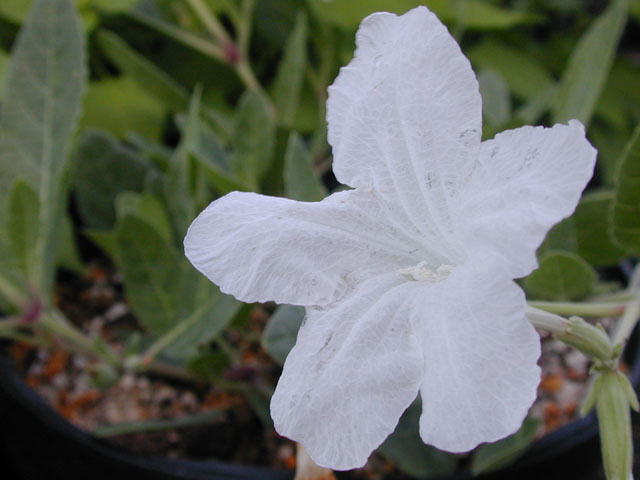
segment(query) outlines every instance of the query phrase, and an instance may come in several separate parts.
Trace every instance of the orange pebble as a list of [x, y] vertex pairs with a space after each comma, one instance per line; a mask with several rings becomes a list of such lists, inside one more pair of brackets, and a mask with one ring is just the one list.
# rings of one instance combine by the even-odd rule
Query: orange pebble
[[68, 358], [68, 354], [62, 350], [57, 350], [52, 353], [47, 362], [44, 369], [43, 374], [45, 377], [49, 379], [62, 371], [66, 368]]
[[561, 375], [557, 374], [550, 374], [545, 376], [542, 380], [540, 384], [540, 388], [544, 391], [550, 393], [555, 393], [561, 389], [564, 381]]
[[296, 468], [296, 458], [294, 455], [290, 455], [292, 456], [287, 457], [284, 462], [286, 468], [292, 470]]

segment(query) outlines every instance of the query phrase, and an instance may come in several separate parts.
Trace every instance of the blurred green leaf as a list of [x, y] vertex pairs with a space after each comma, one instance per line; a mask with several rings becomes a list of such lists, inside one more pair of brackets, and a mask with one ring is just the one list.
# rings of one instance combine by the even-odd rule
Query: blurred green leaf
[[417, 478], [424, 479], [451, 475], [456, 470], [458, 463], [457, 455], [441, 451], [429, 445], [424, 444], [419, 434], [419, 420], [422, 409], [421, 402], [415, 401], [403, 414], [395, 430], [378, 449], [379, 453], [397, 466], [403, 472]]
[[17, 178], [22, 178], [38, 193], [40, 207], [38, 239], [32, 253], [37, 270], [35, 287], [45, 303], [49, 301], [53, 283], [56, 246], [65, 205], [69, 168], [68, 141], [76, 125], [86, 82], [84, 34], [81, 30], [78, 18], [71, 3], [66, 0], [38, 0], [16, 41], [8, 75], [0, 122], [0, 208], [5, 209], [10, 187]]
[[5, 82], [6, 72], [8, 68], [9, 61], [9, 57], [4, 51], [0, 50], [0, 99], [1, 101], [4, 91], [4, 86]]
[[511, 116], [511, 100], [508, 87], [501, 75], [492, 70], [486, 69], [482, 69], [478, 74], [478, 79], [479, 87], [482, 98], [483, 115], [486, 120], [492, 127], [497, 128], [505, 124]]
[[628, 252], [615, 244], [610, 232], [610, 218], [616, 193], [609, 191], [602, 191], [600, 192], [591, 192], [584, 194], [572, 217], [575, 225], [577, 240], [577, 253], [590, 264], [597, 267], [609, 266], [614, 265], [628, 256]]
[[203, 352], [199, 352], [189, 359], [187, 365], [188, 370], [202, 380], [210, 382], [214, 382], [218, 380], [224, 369], [230, 365], [230, 361], [227, 355], [221, 351], [213, 351], [207, 350]]
[[208, 344], [224, 330], [229, 324], [242, 304], [230, 296], [222, 294], [209, 280], [200, 275], [198, 284], [200, 295], [193, 304], [194, 313], [188, 319], [180, 319], [181, 322], [188, 326], [167, 348], [164, 354], [178, 360], [184, 361], [191, 357], [200, 347]]
[[120, 192], [116, 199], [116, 204], [117, 216], [119, 219], [129, 215], [134, 216], [142, 220], [151, 224], [154, 228], [155, 232], [162, 236], [167, 243], [173, 243], [173, 234], [170, 220], [165, 208], [161, 202], [154, 194], [146, 193]]
[[524, 289], [535, 298], [550, 300], [565, 301], [575, 300], [587, 296], [593, 289], [597, 276], [596, 272], [587, 262], [577, 255], [569, 252], [557, 251], [550, 251], [540, 259], [538, 269], [523, 280]]
[[233, 149], [232, 158], [232, 171], [237, 178], [254, 191], [258, 191], [262, 175], [269, 169], [275, 141], [275, 129], [266, 102], [261, 95], [252, 91], [247, 91], [240, 99], [235, 115], [232, 142]]
[[539, 17], [525, 12], [502, 9], [488, 2], [480, 0], [467, 0], [463, 2], [453, 2], [449, 0], [399, 0], [392, 2], [385, 0], [307, 0], [307, 5], [318, 19], [327, 24], [350, 30], [354, 30], [365, 17], [373, 12], [386, 11], [401, 14], [420, 5], [425, 5], [439, 17], [444, 23], [462, 23], [465, 28], [482, 30], [489, 29], [507, 29], [523, 23], [529, 23], [537, 21]]
[[302, 324], [305, 316], [305, 307], [286, 305], [281, 305], [277, 309], [271, 316], [264, 331], [262, 338], [262, 345], [266, 352], [281, 364], [283, 364], [289, 352], [295, 344], [299, 328]]
[[289, 137], [285, 158], [284, 178], [285, 190], [285, 195], [289, 198], [302, 201], [320, 201], [327, 195], [327, 191], [315, 174], [312, 167], [312, 158], [300, 136], [296, 132], [292, 132]]
[[283, 56], [278, 68], [273, 87], [273, 97], [279, 120], [282, 125], [290, 128], [293, 124], [297, 113], [307, 60], [307, 21], [305, 13], [298, 13], [294, 29], [290, 35], [284, 50]]
[[579, 119], [583, 124], [588, 125], [597, 101], [606, 81], [614, 59], [618, 43], [626, 22], [628, 0], [615, 0], [600, 17], [596, 19], [582, 37], [574, 49], [568, 61], [562, 80], [560, 89], [553, 107], [553, 118], [555, 123], [565, 123], [571, 119]]
[[616, 182], [616, 177], [619, 167], [619, 163], [622, 158], [625, 146], [631, 136], [632, 132], [628, 129], [612, 128], [600, 122], [596, 122], [589, 130], [589, 137], [593, 145], [598, 151], [598, 159], [596, 168], [604, 184], [608, 186], [614, 186]]
[[31, 185], [19, 178], [13, 185], [9, 196], [6, 223], [6, 232], [9, 250], [14, 257], [15, 261], [23, 275], [33, 285], [37, 280], [36, 276], [38, 268], [34, 263], [37, 259], [33, 256], [39, 237], [39, 227], [40, 199]]
[[149, 221], [133, 215], [126, 215], [117, 222], [115, 233], [115, 247], [118, 266], [123, 278], [125, 293], [137, 318], [146, 330], [153, 335], [157, 336], [167, 332], [181, 320], [188, 318], [192, 313], [193, 302], [199, 282], [199, 275], [167, 239]]
[[[96, 40], [98, 44], [110, 60], [116, 64], [118, 68], [136, 82], [148, 92], [164, 103], [166, 107], [175, 112], [184, 111], [188, 109], [190, 98], [188, 91], [165, 72], [133, 49], [119, 37], [113, 33], [102, 29], [96, 35]], [[228, 120], [220, 114], [208, 108], [202, 107], [202, 113], [209, 122], [227, 136], [231, 133], [231, 126]]]
[[75, 238], [73, 222], [68, 214], [63, 217], [59, 232], [59, 238], [57, 244], [56, 265], [82, 275], [85, 271], [85, 267], [80, 257]]
[[139, 192], [143, 190], [145, 177], [150, 165], [131, 150], [123, 146], [114, 138], [105, 132], [90, 130], [81, 135], [74, 157], [75, 176], [74, 174], [75, 196], [79, 214], [88, 228], [109, 229], [115, 224], [115, 199], [120, 192], [130, 191]]
[[572, 217], [570, 217], [556, 224], [548, 233], [543, 243], [539, 248], [537, 252], [538, 258], [542, 257], [547, 253], [554, 250], [563, 250], [575, 253], [578, 247], [578, 243], [575, 223]]
[[201, 101], [201, 88], [196, 86], [189, 106], [188, 113], [181, 140], [177, 148], [170, 159], [164, 182], [164, 190], [168, 209], [178, 238], [183, 238], [190, 224], [196, 216], [196, 206], [191, 189], [191, 180], [192, 172], [191, 163], [188, 152], [199, 139], [199, 116]]
[[615, 241], [620, 245], [633, 251], [636, 255], [640, 254], [640, 123], [636, 128], [626, 147], [621, 159], [617, 175], [615, 198], [613, 206], [613, 222], [612, 231]]
[[82, 233], [88, 237], [93, 242], [108, 256], [112, 259], [116, 259], [115, 234], [113, 231], [108, 231], [96, 229], [85, 229]]
[[482, 445], [474, 451], [471, 464], [471, 471], [473, 475], [477, 475], [493, 471], [507, 466], [513, 463], [526, 449], [535, 439], [540, 424], [539, 420], [526, 418], [523, 423], [520, 429], [514, 434], [496, 442]]
[[90, 6], [106, 13], [112, 14], [121, 13], [128, 11], [134, 8], [142, 0], [87, 0]]
[[496, 72], [505, 80], [513, 94], [524, 99], [531, 99], [542, 93], [553, 81], [551, 74], [534, 57], [529, 55], [521, 49], [517, 49], [490, 37], [471, 48], [467, 53], [469, 59], [478, 67]]
[[[247, 187], [234, 177], [231, 171], [230, 159], [228, 154], [224, 149], [214, 132], [210, 129], [206, 123], [200, 122], [198, 126], [198, 137], [187, 145], [190, 154], [195, 161], [197, 165], [206, 176], [209, 184], [220, 194], [225, 194], [235, 190], [247, 190]], [[176, 116], [177, 123], [184, 133], [186, 121], [184, 116]]]
[[[73, 0], [86, 25], [88, 20], [91, 27], [97, 19], [92, 14], [91, 9], [97, 8], [108, 13], [119, 13], [132, 7], [141, 0]], [[3, 0], [0, 4], [0, 15], [16, 23], [20, 24], [25, 20], [33, 4], [33, 0]]]
[[90, 83], [87, 94], [84, 100], [84, 111], [81, 121], [81, 128], [91, 127], [105, 130], [119, 138], [124, 138], [128, 132], [134, 131], [153, 139], [159, 138], [163, 129], [165, 118], [165, 108], [160, 101], [127, 76], [123, 76]]

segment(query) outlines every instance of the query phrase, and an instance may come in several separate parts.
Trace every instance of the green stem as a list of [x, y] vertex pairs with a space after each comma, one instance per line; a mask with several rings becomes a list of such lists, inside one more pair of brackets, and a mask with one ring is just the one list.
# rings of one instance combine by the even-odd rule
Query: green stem
[[552, 333], [554, 337], [577, 349], [598, 363], [608, 365], [614, 363], [614, 349], [608, 336], [602, 328], [596, 327], [588, 323], [579, 317], [574, 316], [567, 320], [555, 314], [528, 306], [526, 312], [527, 318], [535, 327]]
[[185, 319], [179, 322], [170, 330], [156, 340], [145, 352], [142, 359], [142, 363], [147, 365], [162, 351], [168, 347], [200, 320], [204, 312], [209, 306], [209, 304], [207, 304]]
[[95, 436], [101, 438], [146, 432], [153, 432], [190, 427], [212, 422], [220, 419], [223, 414], [220, 410], [216, 410], [169, 419], [160, 419], [135, 422], [125, 422], [112, 425], [108, 425], [95, 428], [91, 433]]
[[254, 7], [254, 0], [243, 0], [240, 21], [237, 26], [238, 33], [237, 38], [238, 47], [244, 58], [248, 58], [249, 45], [252, 22], [252, 18]]
[[61, 313], [54, 310], [45, 312], [34, 326], [42, 328], [69, 342], [85, 353], [98, 358], [116, 367], [120, 367], [120, 359], [113, 351], [109, 350], [105, 351], [97, 348], [93, 341], [78, 329], [65, 317]]
[[622, 303], [593, 302], [589, 303], [565, 302], [529, 301], [527, 305], [549, 312], [564, 316], [573, 315], [584, 317], [596, 317], [619, 316], [623, 314], [628, 304]]
[[617, 345], [626, 343], [637, 323], [640, 317], [640, 297], [636, 292], [636, 300], [629, 303], [617, 326], [613, 336], [613, 344]]
[[166, 22], [159, 20], [155, 18], [135, 11], [127, 12], [127, 16], [142, 23], [155, 30], [166, 35], [183, 44], [209, 57], [222, 62], [226, 62], [225, 54], [222, 48], [208, 40], [201, 38], [200, 37]]
[[22, 309], [27, 302], [27, 299], [23, 293], [17, 288], [6, 278], [2, 274], [0, 271], [0, 296], [6, 299], [13, 306], [17, 309]]
[[226, 30], [209, 8], [203, 0], [186, 0], [207, 30], [212, 34], [223, 47], [233, 43]]

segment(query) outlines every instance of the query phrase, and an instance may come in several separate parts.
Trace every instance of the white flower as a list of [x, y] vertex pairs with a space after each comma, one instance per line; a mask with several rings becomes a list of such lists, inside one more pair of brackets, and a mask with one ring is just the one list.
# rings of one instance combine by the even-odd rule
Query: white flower
[[277, 432], [302, 443], [319, 465], [343, 470], [363, 465], [371, 452], [393, 431], [401, 414], [420, 392], [423, 408], [419, 429], [424, 442], [455, 453], [470, 450], [480, 443], [495, 441], [517, 430], [535, 398], [539, 376], [539, 338], [525, 317], [525, 295], [512, 279], [528, 275], [537, 265], [535, 252], [551, 226], [572, 213], [592, 173], [596, 155], [577, 120], [551, 128], [527, 127], [507, 131], [481, 144], [481, 103], [476, 78], [467, 59], [437, 17], [422, 6], [401, 16], [381, 12], [365, 18], [358, 31], [356, 56], [341, 72], [329, 91], [327, 118], [336, 178], [354, 189], [334, 194], [317, 204], [236, 192], [214, 201], [192, 224], [185, 240], [186, 254], [195, 266], [223, 290], [246, 302], [272, 301], [306, 306], [307, 315], [270, 405]]

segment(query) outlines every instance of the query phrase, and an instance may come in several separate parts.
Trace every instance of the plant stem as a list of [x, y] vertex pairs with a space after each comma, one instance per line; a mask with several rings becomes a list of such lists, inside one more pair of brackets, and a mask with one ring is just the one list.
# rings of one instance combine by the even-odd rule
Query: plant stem
[[2, 272], [0, 272], [0, 296], [1, 296], [11, 303], [11, 305], [20, 310], [27, 302], [25, 295], [17, 288], [12, 284], [12, 282], [3, 276]]
[[640, 317], [640, 296], [636, 293], [636, 299], [628, 304], [626, 309], [619, 322], [613, 335], [613, 344], [616, 345], [626, 343], [637, 323]]
[[206, 423], [209, 423], [219, 419], [222, 415], [221, 410], [216, 410], [169, 419], [160, 419], [135, 422], [126, 422], [98, 427], [93, 430], [92, 434], [97, 437], [102, 438], [120, 435], [132, 434], [144, 432], [152, 432], [196, 426]]
[[552, 333], [554, 337], [577, 349], [599, 364], [609, 365], [614, 363], [614, 349], [608, 336], [604, 330], [588, 323], [579, 317], [574, 316], [567, 320], [555, 314], [534, 308], [529, 305], [526, 312], [527, 318], [535, 327]]
[[209, 8], [202, 0], [186, 0], [207, 30], [211, 33], [224, 48], [225, 46], [233, 43], [226, 30]]
[[596, 317], [619, 316], [623, 314], [627, 306], [627, 303], [621, 303], [593, 302], [589, 303], [567, 302], [528, 301], [529, 306], [560, 315], [574, 315], [584, 317]]
[[203, 314], [210, 306], [208, 303], [206, 305], [197, 310], [191, 315], [185, 319], [179, 322], [170, 330], [160, 337], [147, 349], [142, 358], [142, 365], [148, 365], [163, 350], [167, 348], [201, 319]]
[[54, 310], [44, 312], [34, 327], [41, 327], [50, 332], [66, 340], [77, 347], [86, 354], [96, 357], [116, 367], [120, 367], [120, 358], [111, 350], [98, 349], [92, 340], [78, 329], [65, 317], [59, 312]]
[[129, 17], [140, 22], [157, 31], [164, 34], [185, 45], [209, 57], [222, 62], [226, 62], [226, 60], [223, 49], [210, 41], [193, 34], [190, 32], [178, 27], [150, 16], [140, 13], [134, 10], [125, 14]]

